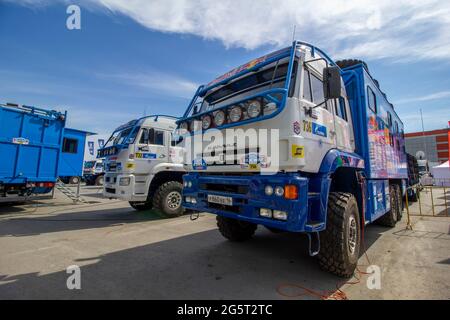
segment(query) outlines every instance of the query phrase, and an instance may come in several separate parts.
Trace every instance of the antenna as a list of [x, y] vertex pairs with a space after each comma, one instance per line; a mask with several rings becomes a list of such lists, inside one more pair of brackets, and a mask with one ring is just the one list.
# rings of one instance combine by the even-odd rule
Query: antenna
[[292, 42], [295, 41], [296, 26], [294, 23], [293, 27]]

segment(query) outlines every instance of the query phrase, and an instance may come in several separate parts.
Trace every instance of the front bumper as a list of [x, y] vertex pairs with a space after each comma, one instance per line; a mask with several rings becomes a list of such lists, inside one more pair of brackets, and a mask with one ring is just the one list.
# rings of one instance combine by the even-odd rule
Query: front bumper
[[[103, 193], [104, 198], [111, 198], [118, 199], [126, 201], [134, 201], [138, 202], [147, 200], [147, 193], [137, 192], [136, 184], [136, 178], [134, 174], [124, 174], [110, 173], [106, 173], [104, 178]], [[130, 182], [128, 185], [120, 186], [120, 178], [129, 178]]]
[[[184, 183], [183, 194], [183, 205], [185, 208], [207, 212], [227, 217], [246, 221], [257, 224], [261, 224], [266, 226], [294, 232], [315, 231], [308, 228], [308, 178], [300, 176], [298, 173], [288, 174], [264, 175], [228, 176], [212, 175], [208, 175], [192, 172], [183, 176]], [[267, 196], [264, 191], [265, 185], [270, 185], [274, 187], [288, 185], [297, 185], [298, 191], [298, 197], [295, 201], [286, 199], [282, 196], [273, 195]], [[260, 208], [264, 208], [284, 211], [288, 213], [288, 217], [286, 221], [278, 220], [271, 218], [267, 218], [259, 216]], [[233, 206], [212, 204], [208, 202], [208, 195], [217, 195], [221, 196], [232, 197], [233, 201]], [[186, 197], [195, 197], [197, 201], [196, 205], [186, 201]], [[186, 186], [189, 182], [193, 185], [190, 187]]]

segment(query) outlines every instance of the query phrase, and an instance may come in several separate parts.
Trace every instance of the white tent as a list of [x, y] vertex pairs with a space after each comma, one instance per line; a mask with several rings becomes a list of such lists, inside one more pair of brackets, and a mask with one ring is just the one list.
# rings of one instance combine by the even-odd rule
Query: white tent
[[431, 172], [433, 176], [434, 180], [434, 184], [440, 186], [450, 186], [450, 170], [449, 161], [446, 161], [446, 162], [439, 165], [431, 168]]

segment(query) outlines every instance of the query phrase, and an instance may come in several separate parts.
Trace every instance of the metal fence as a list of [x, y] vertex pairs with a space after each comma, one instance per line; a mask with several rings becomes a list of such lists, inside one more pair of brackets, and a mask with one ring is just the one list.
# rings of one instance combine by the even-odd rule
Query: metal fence
[[450, 217], [450, 187], [445, 185], [441, 186], [437, 185], [421, 185], [419, 184], [408, 188], [408, 190], [413, 190], [418, 196], [410, 196], [405, 197], [405, 208], [409, 216], [421, 216], [444, 217]]

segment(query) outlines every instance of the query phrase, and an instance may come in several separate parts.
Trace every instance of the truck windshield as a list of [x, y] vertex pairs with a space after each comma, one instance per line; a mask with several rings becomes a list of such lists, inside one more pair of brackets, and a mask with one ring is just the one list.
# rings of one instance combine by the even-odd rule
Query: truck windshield
[[115, 145], [130, 143], [133, 143], [139, 129], [138, 127], [130, 127], [122, 130], [115, 131], [109, 139], [105, 145], [105, 147], [109, 147]]
[[[285, 86], [289, 63], [288, 59], [281, 59], [270, 64], [262, 69], [252, 72], [245, 76], [237, 80], [218, 88], [215, 88], [209, 91], [202, 97], [197, 97], [195, 104], [197, 107], [197, 112], [202, 112], [209, 111], [227, 104], [241, 99], [249, 95], [253, 95], [266, 90], [277, 88], [284, 88]], [[295, 78], [296, 62], [295, 62], [292, 75], [291, 88], [294, 88], [293, 82]], [[289, 95], [292, 95], [292, 90], [290, 90]]]
[[88, 169], [93, 168], [94, 165], [96, 161], [86, 161], [84, 167]]

